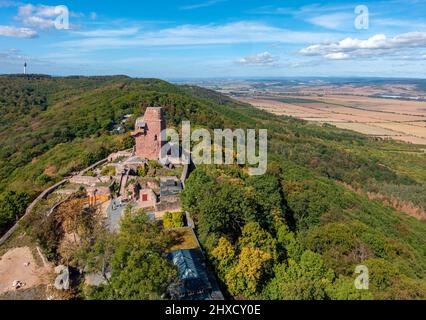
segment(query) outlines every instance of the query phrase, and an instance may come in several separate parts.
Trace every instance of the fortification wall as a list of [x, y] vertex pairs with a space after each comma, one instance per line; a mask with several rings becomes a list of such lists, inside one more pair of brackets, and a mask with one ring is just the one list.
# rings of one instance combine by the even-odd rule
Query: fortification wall
[[0, 245], [3, 245], [18, 228], [21, 221], [26, 218], [34, 208], [38, 202], [45, 198], [57, 189], [68, 181], [68, 179], [65, 179], [61, 181], [42, 192], [27, 208], [25, 213], [17, 223], [7, 232], [6, 232], [0, 240]]
[[[13, 234], [19, 227], [20, 222], [28, 216], [37, 204], [39, 202], [44, 199], [52, 193], [61, 186], [68, 182], [73, 177], [68, 177], [45, 190], [28, 206], [25, 213], [15, 225], [0, 238], [0, 246], [4, 244]], [[109, 159], [104, 159], [96, 163], [81, 171], [78, 175], [82, 175], [91, 170], [107, 162]]]

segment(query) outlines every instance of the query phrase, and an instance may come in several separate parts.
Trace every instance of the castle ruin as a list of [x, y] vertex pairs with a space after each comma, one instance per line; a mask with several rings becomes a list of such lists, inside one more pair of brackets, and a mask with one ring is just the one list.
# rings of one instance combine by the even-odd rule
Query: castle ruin
[[162, 108], [148, 107], [143, 117], [138, 118], [136, 121], [135, 130], [132, 134], [136, 141], [135, 148], [135, 155], [141, 158], [152, 160], [159, 160], [160, 158], [161, 149], [164, 143], [161, 136], [161, 132], [166, 129], [166, 124]]

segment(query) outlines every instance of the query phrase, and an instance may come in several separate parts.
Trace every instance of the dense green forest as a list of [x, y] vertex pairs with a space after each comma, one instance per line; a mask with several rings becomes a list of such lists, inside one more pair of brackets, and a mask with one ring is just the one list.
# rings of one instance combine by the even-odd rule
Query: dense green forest
[[23, 213], [26, 204], [45, 188], [71, 173], [78, 171], [103, 158], [112, 152], [132, 147], [133, 139], [128, 135], [110, 134], [115, 125], [120, 124], [126, 114], [135, 115], [125, 125], [130, 129], [135, 119], [143, 111], [141, 106], [164, 106], [167, 110], [168, 123], [177, 125], [184, 119], [190, 119], [194, 122], [213, 127], [221, 127], [223, 123], [219, 116], [211, 118], [210, 106], [184, 93], [179, 88], [160, 80], [148, 79], [132, 79], [120, 76], [114, 77], [80, 77], [56, 78], [34, 75], [29, 77], [19, 76], [0, 76], [0, 138], [2, 142], [0, 146], [0, 235]]
[[[244, 167], [199, 167], [192, 175], [182, 196], [184, 207], [194, 216], [201, 242], [214, 267], [226, 295], [233, 298], [296, 299], [356, 299], [426, 298], [426, 222], [417, 220], [398, 210], [404, 205], [426, 211], [426, 154], [417, 146], [391, 141], [383, 141], [327, 125], [321, 126], [292, 118], [275, 116], [234, 101], [215, 92], [192, 86], [176, 86], [156, 79], [132, 79], [124, 76], [55, 78], [35, 76], [0, 76], [0, 233], [4, 232], [23, 212], [27, 204], [43, 189], [64, 177], [104, 157], [113, 151], [131, 147], [133, 142], [128, 133], [113, 135], [112, 130], [128, 114], [134, 115], [125, 125], [130, 131], [136, 117], [148, 106], [163, 106], [169, 126], [179, 126], [182, 120], [190, 120], [194, 125], [209, 128], [267, 128], [269, 137], [269, 159], [268, 174], [261, 177], [248, 177]], [[354, 267], [362, 263], [370, 268], [371, 291], [353, 291]]]

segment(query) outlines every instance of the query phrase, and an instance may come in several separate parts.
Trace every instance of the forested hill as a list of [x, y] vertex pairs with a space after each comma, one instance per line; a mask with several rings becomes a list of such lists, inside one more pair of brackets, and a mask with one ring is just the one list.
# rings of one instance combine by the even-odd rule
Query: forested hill
[[[221, 122], [216, 124], [207, 120], [210, 116], [206, 104], [201, 103], [184, 94], [176, 87], [160, 80], [144, 79], [132, 79], [120, 76], [114, 77], [85, 77], [54, 78], [46, 76], [2, 76], [0, 80], [0, 138], [2, 142], [0, 154], [0, 190], [4, 191], [9, 189], [32, 192], [41, 190], [49, 181], [79, 169], [103, 155], [97, 153], [107, 153], [112, 148], [122, 148], [124, 136], [114, 136], [109, 134], [124, 118], [125, 114], [132, 114], [136, 117], [141, 114], [143, 105], [164, 105], [167, 109], [167, 116], [169, 121], [176, 124], [185, 117], [199, 123], [221, 126]], [[15, 170], [26, 166], [26, 170]], [[132, 125], [131, 119], [127, 124]]]
[[[193, 86], [176, 86], [157, 79], [134, 79], [123, 76], [103, 77], [73, 77], [61, 78], [38, 75], [24, 76], [0, 76], [0, 232], [4, 231], [24, 209], [28, 202], [42, 190], [65, 176], [101, 159], [113, 151], [131, 147], [133, 142], [129, 135], [135, 119], [148, 106], [163, 106], [169, 126], [179, 126], [182, 120], [189, 120], [195, 125], [210, 128], [265, 128], [269, 130], [269, 174], [259, 180], [248, 178], [243, 168], [198, 168], [184, 195], [184, 204], [198, 218], [200, 237], [208, 253], [213, 259], [225, 291], [233, 297], [256, 298], [313, 298], [300, 296], [290, 297], [289, 292], [298, 292], [280, 286], [283, 279], [295, 286], [317, 281], [319, 279], [290, 279], [293, 274], [303, 274], [304, 263], [323, 262], [320, 272], [331, 286], [308, 288], [302, 292], [318, 293], [317, 298], [343, 298], [348, 293], [344, 289], [355, 265], [364, 261], [374, 270], [383, 270], [372, 282], [379, 298], [400, 297], [425, 297], [426, 255], [426, 224], [403, 213], [426, 209], [426, 155], [416, 146], [390, 141], [382, 141], [329, 126], [320, 126], [292, 118], [273, 116], [214, 92]], [[233, 271], [244, 274], [244, 255], [248, 256], [252, 232], [265, 238], [260, 242], [276, 245], [251, 253], [259, 256], [259, 265], [250, 279], [232, 278]], [[290, 253], [284, 247], [292, 236], [302, 254], [293, 256], [295, 270], [288, 270]], [[221, 254], [216, 247], [240, 257], [235, 265], [220, 258]], [[225, 212], [235, 221], [226, 221], [229, 228], [221, 225], [223, 217], [214, 215]], [[133, 116], [123, 125], [127, 132], [118, 134], [116, 130], [128, 114]], [[216, 203], [210, 203], [199, 191], [217, 199]], [[202, 185], [211, 187], [208, 193]], [[239, 248], [232, 253], [229, 248]], [[284, 232], [284, 224], [290, 231]], [[261, 254], [266, 250], [270, 256]]]

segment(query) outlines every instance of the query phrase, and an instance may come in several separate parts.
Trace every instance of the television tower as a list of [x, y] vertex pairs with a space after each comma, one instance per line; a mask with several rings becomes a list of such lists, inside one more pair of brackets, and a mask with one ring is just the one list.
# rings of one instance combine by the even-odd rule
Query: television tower
[[28, 74], [27, 73], [27, 64], [25, 61], [24, 66], [24, 75]]

